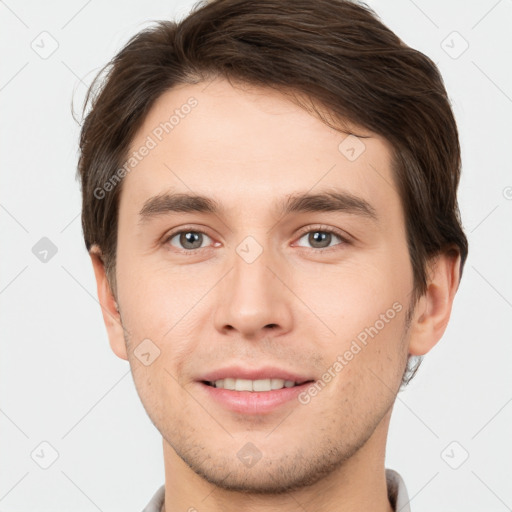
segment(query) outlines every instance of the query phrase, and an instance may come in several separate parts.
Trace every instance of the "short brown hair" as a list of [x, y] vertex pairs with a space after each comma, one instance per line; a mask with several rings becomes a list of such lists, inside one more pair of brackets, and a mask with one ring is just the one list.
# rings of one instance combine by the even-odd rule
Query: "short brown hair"
[[[157, 98], [175, 85], [202, 82], [219, 76], [237, 82], [274, 88], [288, 95], [302, 107], [314, 112], [329, 126], [339, 129], [348, 123], [366, 128], [384, 137], [392, 146], [393, 174], [404, 208], [408, 247], [414, 275], [413, 303], [426, 292], [428, 259], [445, 251], [459, 252], [461, 276], [468, 251], [468, 243], [461, 225], [457, 196], [461, 162], [457, 127], [441, 75], [433, 62], [422, 53], [409, 47], [384, 25], [367, 5], [347, 0], [214, 0], [196, 4], [191, 13], [181, 21], [161, 21], [135, 35], [96, 77], [87, 94], [84, 109], [92, 102], [81, 131], [78, 171], [81, 180], [83, 204], [82, 225], [87, 251], [96, 243], [100, 248], [112, 291], [116, 293], [115, 269], [119, 199], [123, 181], [100, 199], [95, 192], [108, 182], [123, 165], [132, 139]], [[97, 92], [92, 92], [103, 81]]]

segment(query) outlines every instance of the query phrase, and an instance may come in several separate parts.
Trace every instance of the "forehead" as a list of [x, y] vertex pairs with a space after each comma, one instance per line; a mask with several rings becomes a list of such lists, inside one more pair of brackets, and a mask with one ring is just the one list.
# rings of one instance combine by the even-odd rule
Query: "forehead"
[[399, 201], [390, 167], [391, 149], [386, 140], [363, 128], [353, 128], [361, 138], [335, 130], [279, 92], [269, 88], [251, 86], [235, 87], [225, 80], [218, 79], [212, 82], [178, 86], [166, 92], [157, 99], [131, 143], [127, 161], [128, 172], [124, 179], [120, 209], [134, 213], [148, 198], [170, 190], [208, 196], [227, 207], [264, 208], [267, 204], [275, 205], [277, 198], [307, 191], [341, 190], [362, 198], [377, 210]]

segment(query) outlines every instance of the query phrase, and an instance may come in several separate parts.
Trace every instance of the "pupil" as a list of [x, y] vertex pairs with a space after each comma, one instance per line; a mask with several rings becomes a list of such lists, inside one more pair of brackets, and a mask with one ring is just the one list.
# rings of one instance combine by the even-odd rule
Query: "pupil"
[[[187, 232], [182, 234], [180, 238], [181, 238], [180, 242], [185, 248], [192, 249], [199, 248], [201, 245], [201, 234], [196, 232]], [[191, 244], [192, 246], [188, 245], [186, 244]]]
[[[318, 232], [312, 232], [310, 235], [310, 242], [313, 247], [317, 247], [317, 245], [314, 245], [320, 243], [320, 247], [325, 247], [329, 245], [331, 237], [331, 234], [329, 233], [317, 231]], [[323, 244], [322, 246], [322, 242], [324, 242], [327, 241], [327, 245]]]

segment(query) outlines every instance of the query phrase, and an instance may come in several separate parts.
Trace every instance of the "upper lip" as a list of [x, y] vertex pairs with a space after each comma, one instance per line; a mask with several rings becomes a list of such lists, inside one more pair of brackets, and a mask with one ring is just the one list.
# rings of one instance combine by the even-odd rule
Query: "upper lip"
[[231, 367], [220, 368], [201, 375], [197, 380], [201, 381], [212, 382], [226, 378], [245, 379], [249, 380], [272, 379], [271, 378], [292, 381], [296, 383], [303, 383], [314, 379], [309, 376], [282, 369], [282, 368], [268, 366], [256, 368], [246, 368], [238, 366], [229, 366]]

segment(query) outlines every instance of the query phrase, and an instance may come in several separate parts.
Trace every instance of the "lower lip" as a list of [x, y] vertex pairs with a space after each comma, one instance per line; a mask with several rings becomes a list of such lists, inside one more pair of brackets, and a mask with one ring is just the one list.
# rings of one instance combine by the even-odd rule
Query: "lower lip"
[[239, 391], [229, 390], [210, 386], [201, 382], [199, 384], [209, 397], [227, 409], [234, 412], [246, 414], [262, 414], [271, 412], [280, 406], [295, 399], [298, 401], [297, 396], [311, 385], [312, 381], [297, 386], [275, 390], [261, 392]]

